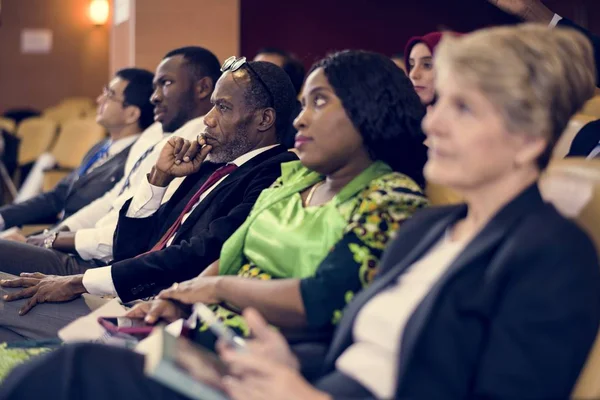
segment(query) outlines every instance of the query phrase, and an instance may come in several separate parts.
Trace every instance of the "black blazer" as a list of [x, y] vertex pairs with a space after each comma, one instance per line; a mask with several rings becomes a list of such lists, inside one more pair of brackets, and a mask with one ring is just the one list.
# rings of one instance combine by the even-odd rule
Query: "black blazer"
[[125, 203], [121, 210], [118, 225], [115, 233], [113, 250], [116, 262], [112, 266], [112, 278], [119, 297], [125, 302], [154, 295], [160, 290], [176, 282], [184, 281], [195, 277], [219, 257], [222, 245], [237, 228], [245, 221], [262, 190], [269, 187], [281, 174], [281, 163], [297, 160], [296, 154], [288, 151], [281, 145], [258, 155], [242, 165], [212, 191], [191, 214], [178, 231], [172, 245], [161, 251], [136, 257], [152, 248], [177, 218], [189, 200], [217, 167], [211, 164], [203, 165], [199, 172], [186, 178], [170, 200], [159, 209], [153, 216], [146, 218], [129, 218], [125, 216], [131, 202]]
[[[22, 203], [4, 206], [0, 208], [0, 214], [5, 222], [5, 228], [27, 224], [44, 223], [52, 223], [57, 221], [57, 215], [64, 210], [64, 218], [68, 217], [106, 193], [123, 177], [125, 164], [131, 147], [130, 145], [106, 162], [78, 179], [76, 170], [61, 180], [53, 190], [39, 195]], [[101, 141], [89, 150], [83, 160], [81, 165], [85, 165], [88, 161], [107, 141]]]
[[[461, 253], [411, 316], [405, 328], [398, 363], [396, 399], [564, 399], [568, 398], [597, 333], [600, 320], [600, 272], [596, 252], [588, 237], [573, 223], [560, 216], [553, 206], [543, 202], [537, 187], [533, 185], [500, 211]], [[352, 330], [358, 311], [374, 296], [396, 283], [398, 277], [436, 243], [448, 228], [466, 215], [466, 205], [425, 209], [404, 225], [382, 259], [380, 274], [370, 287], [355, 297], [344, 313], [324, 363], [324, 373], [333, 372], [335, 360], [353, 343]]]
[[566, 157], [587, 157], [595, 148], [600, 142], [600, 120], [596, 120], [588, 123], [578, 132], [570, 146], [569, 152]]
[[594, 34], [570, 20], [565, 18], [564, 18], [559, 21], [558, 26], [567, 27], [573, 28], [583, 33], [591, 42], [593, 46], [594, 50], [594, 54], [597, 76], [597, 86], [600, 87], [600, 36]]

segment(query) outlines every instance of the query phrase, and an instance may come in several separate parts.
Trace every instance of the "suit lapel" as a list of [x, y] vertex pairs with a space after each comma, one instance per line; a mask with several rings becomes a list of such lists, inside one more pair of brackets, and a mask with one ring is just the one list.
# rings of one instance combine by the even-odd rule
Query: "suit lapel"
[[484, 256], [498, 247], [523, 216], [544, 205], [537, 186], [533, 185], [498, 212], [464, 249], [452, 263], [436, 284], [432, 288], [409, 319], [405, 327], [400, 346], [400, 356], [398, 376], [399, 383], [409, 366], [418, 340], [440, 296], [442, 290], [455, 275], [463, 269], [476, 264], [475, 261], [480, 257]]
[[[102, 171], [104, 170], [100, 168], [104, 166], [103, 164], [101, 167], [95, 169], [91, 173], [85, 174], [78, 178], [75, 175], [72, 180], [67, 194], [67, 198], [74, 192], [74, 188], [78, 188], [83, 186], [93, 178], [97, 176], [95, 172], [100, 169]], [[106, 144], [108, 140], [105, 140], [95, 145], [88, 153], [87, 153], [82, 162], [81, 165], [84, 165], [88, 163], [91, 157], [101, 148]], [[108, 164], [112, 159], [105, 163]], [[77, 169], [73, 172], [76, 173]]]
[[190, 229], [194, 226], [198, 216], [205, 212], [212, 202], [215, 197], [219, 196], [229, 190], [241, 179], [249, 173], [252, 169], [269, 159], [287, 151], [283, 146], [279, 145], [256, 156], [249, 160], [229, 175], [226, 179], [207, 195], [193, 211], [191, 215], [185, 221], [177, 232], [173, 242], [175, 242]]
[[[414, 232], [415, 237], [420, 238], [414, 248], [403, 258], [397, 261], [396, 265], [383, 275], [378, 277], [371, 285], [356, 296], [344, 311], [344, 313], [330, 347], [330, 352], [328, 353], [331, 358], [328, 362], [334, 362], [334, 359], [338, 357], [346, 346], [345, 344], [351, 337], [353, 324], [362, 307], [376, 295], [394, 283], [398, 278], [402, 274], [417, 260], [421, 258], [440, 238], [449, 226], [464, 215], [466, 209], [463, 205], [454, 208], [431, 225], [422, 224], [420, 232]], [[393, 249], [388, 248], [385, 252], [393, 252]]]

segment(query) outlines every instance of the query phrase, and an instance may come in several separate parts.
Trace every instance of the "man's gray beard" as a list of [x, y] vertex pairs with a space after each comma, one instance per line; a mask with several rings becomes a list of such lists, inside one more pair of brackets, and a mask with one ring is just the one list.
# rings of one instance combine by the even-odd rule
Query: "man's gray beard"
[[219, 148], [215, 151], [211, 151], [207, 157], [207, 160], [214, 163], [228, 163], [247, 153], [252, 149], [252, 144], [249, 142], [247, 134], [245, 130], [239, 130], [234, 140], [225, 146]]

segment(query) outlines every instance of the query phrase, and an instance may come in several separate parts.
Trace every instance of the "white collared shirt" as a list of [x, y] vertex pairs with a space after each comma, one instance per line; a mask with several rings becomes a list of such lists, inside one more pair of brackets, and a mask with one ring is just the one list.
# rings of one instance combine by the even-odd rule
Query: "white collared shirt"
[[[164, 202], [165, 193], [167, 188], [158, 187], [152, 185], [145, 179], [139, 190], [133, 198], [126, 216], [133, 218], [144, 218], [153, 215]], [[88, 293], [101, 296], [110, 295], [115, 296], [117, 295], [111, 272], [112, 266], [90, 269], [85, 272], [83, 279], [83, 284]], [[260, 148], [249, 152], [235, 159], [231, 163], [239, 167], [253, 158], [278, 145], [273, 145]], [[226, 175], [203, 193], [199, 200], [192, 208], [189, 212], [185, 214], [182, 220], [182, 225], [201, 202], [220, 184], [227, 179], [229, 175]], [[172, 236], [167, 243], [167, 247], [171, 245], [176, 234]]]
[[[135, 134], [113, 141], [108, 149], [107, 156], [101, 163], [99, 162], [95, 163], [85, 172], [87, 173], [107, 162], [112, 158], [124, 150], [133, 143], [140, 138], [141, 134]], [[41, 155], [32, 170], [32, 174], [36, 173], [38, 163], [45, 157], [49, 157], [51, 162], [44, 162], [39, 171], [40, 178], [43, 178], [43, 172], [49, 165], [53, 165], [57, 162], [52, 155], [48, 153]], [[0, 231], [4, 229], [5, 225], [5, 221], [0, 214]], [[19, 198], [15, 199], [15, 203], [21, 202]]]
[[555, 13], [549, 25], [550, 28], [553, 28], [557, 26], [558, 22], [563, 19], [561, 16]]
[[64, 226], [68, 226], [70, 230], [74, 232], [80, 229], [93, 227], [98, 220], [108, 213], [113, 201], [117, 198], [119, 192], [126, 178], [132, 169], [134, 164], [149, 146], [159, 142], [163, 137], [162, 127], [160, 123], [155, 123], [146, 129], [132, 146], [130, 150], [125, 164], [123, 177], [112, 189], [65, 220], [59, 225]]
[[[133, 197], [142, 182], [155, 164], [165, 143], [173, 136], [178, 136], [188, 140], [195, 140], [204, 130], [203, 116], [189, 121], [175, 132], [164, 137], [154, 147], [151, 153], [146, 156], [139, 166], [129, 177], [129, 186], [119, 195], [126, 178], [120, 183], [112, 201], [108, 206], [104, 205], [104, 214], [99, 217], [91, 228], [78, 229], [75, 234], [75, 248], [80, 257], [86, 260], [97, 259], [107, 262], [111, 261], [113, 257], [113, 237], [118, 221], [120, 210], [126, 201]], [[167, 201], [181, 184], [183, 178], [177, 178], [170, 184], [163, 200]], [[144, 152], [149, 149], [145, 147]]]

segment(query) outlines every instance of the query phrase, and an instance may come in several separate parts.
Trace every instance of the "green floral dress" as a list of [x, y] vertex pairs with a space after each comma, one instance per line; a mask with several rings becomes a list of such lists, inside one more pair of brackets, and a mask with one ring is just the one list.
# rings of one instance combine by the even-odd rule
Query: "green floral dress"
[[[406, 219], [428, 203], [420, 187], [407, 176], [393, 171], [387, 164], [380, 162], [374, 163], [348, 184], [327, 204], [316, 207], [303, 207], [300, 193], [325, 178], [305, 168], [298, 161], [282, 165], [282, 175], [271, 188], [263, 191], [247, 220], [222, 247], [219, 274], [237, 276], [250, 279], [274, 279], [295, 278], [300, 280], [300, 288], [305, 308], [309, 331], [330, 329], [340, 320], [342, 311], [355, 294], [371, 282], [377, 271], [379, 260], [386, 246]], [[249, 335], [249, 330], [239, 312], [225, 303], [211, 306], [216, 314], [229, 326], [244, 336]], [[206, 326], [202, 326], [194, 339], [205, 346], [212, 347], [215, 339]]]

